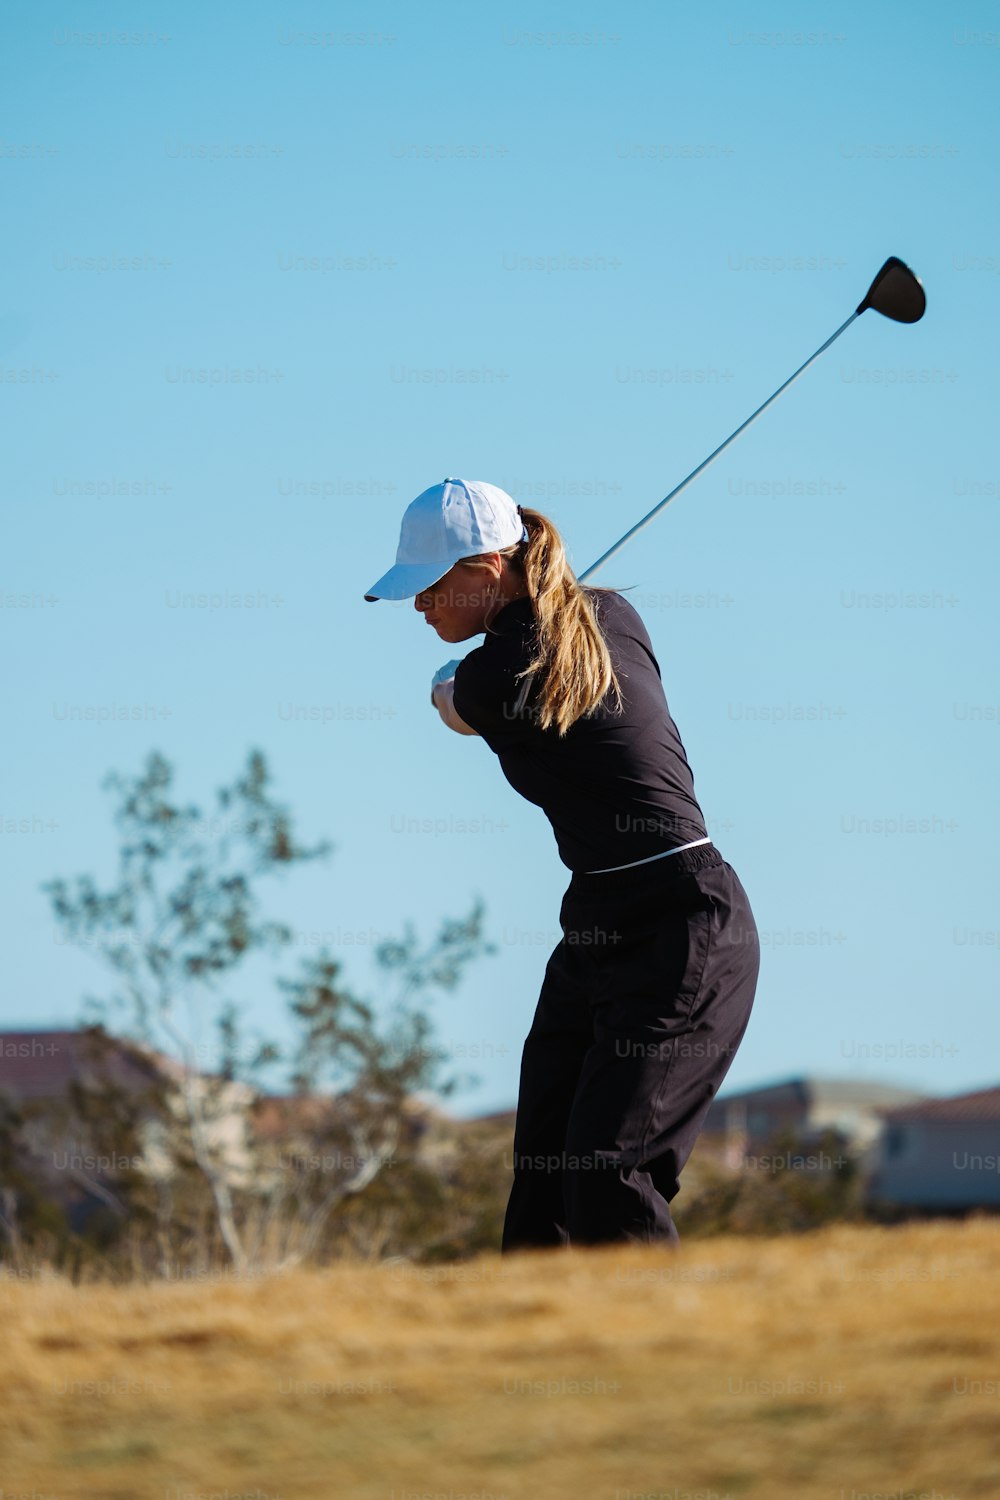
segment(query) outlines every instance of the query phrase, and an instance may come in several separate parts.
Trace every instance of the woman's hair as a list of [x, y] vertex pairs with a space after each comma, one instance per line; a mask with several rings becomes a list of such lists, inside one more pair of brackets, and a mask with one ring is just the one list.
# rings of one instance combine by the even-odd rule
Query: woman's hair
[[[591, 715], [613, 688], [618, 713], [623, 707], [620, 685], [593, 605], [569, 566], [560, 534], [547, 515], [523, 506], [521, 512], [529, 539], [498, 551], [515, 573], [524, 577], [536, 621], [537, 653], [519, 678], [539, 678], [541, 685], [533, 715], [542, 730], [554, 726], [561, 739], [578, 718]], [[486, 567], [481, 557], [462, 559], [467, 566]], [[599, 593], [612, 592], [609, 588], [592, 590]], [[489, 615], [485, 627], [490, 630]]]

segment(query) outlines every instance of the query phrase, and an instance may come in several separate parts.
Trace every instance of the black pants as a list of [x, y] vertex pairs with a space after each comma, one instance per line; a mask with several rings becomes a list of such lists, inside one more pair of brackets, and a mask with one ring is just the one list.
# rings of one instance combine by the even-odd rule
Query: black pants
[[522, 1248], [622, 1241], [677, 1243], [679, 1237], [668, 1206], [679, 1190], [679, 1176], [748, 1025], [760, 964], [759, 936], [749, 902], [738, 876], [712, 844], [626, 870], [572, 877], [558, 916], [563, 936], [548, 960], [534, 1019], [523, 1048], [514, 1142], [514, 1177], [502, 1237], [502, 1253]]

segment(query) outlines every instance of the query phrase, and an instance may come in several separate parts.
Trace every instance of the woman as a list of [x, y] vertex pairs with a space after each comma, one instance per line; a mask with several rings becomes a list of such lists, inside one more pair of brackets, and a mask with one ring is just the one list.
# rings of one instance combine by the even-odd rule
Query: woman
[[569, 567], [560, 535], [550, 520], [487, 483], [448, 479], [421, 494], [404, 514], [396, 563], [364, 598], [414, 599], [415, 607], [443, 640], [456, 643], [485, 632], [484, 644], [434, 674], [431, 698], [449, 728], [485, 740], [515, 791], [541, 807], [552, 824], [561, 858], [573, 874], [560, 907], [561, 940], [550, 956], [522, 1057], [514, 1143], [514, 1176], [502, 1237], [501, 1250], [620, 1241], [678, 1243], [669, 1205], [713, 1097], [728, 1071], [750, 1018], [760, 962], [759, 933], [742, 883], [708, 836], [682, 742], [670, 714], [650, 639], [640, 616], [620, 592], [580, 585]]

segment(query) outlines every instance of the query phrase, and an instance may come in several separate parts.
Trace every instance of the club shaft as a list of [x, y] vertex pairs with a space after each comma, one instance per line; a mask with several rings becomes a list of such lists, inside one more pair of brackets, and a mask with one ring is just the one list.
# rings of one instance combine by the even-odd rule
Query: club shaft
[[860, 313], [856, 310], [819, 349], [804, 362], [796, 372], [790, 377], [708, 457], [617, 542], [583, 573], [578, 576], [578, 582], [582, 582], [591, 576], [624, 546], [628, 540], [651, 521], [665, 506], [673, 500], [701, 473], [807, 369], [847, 328]]

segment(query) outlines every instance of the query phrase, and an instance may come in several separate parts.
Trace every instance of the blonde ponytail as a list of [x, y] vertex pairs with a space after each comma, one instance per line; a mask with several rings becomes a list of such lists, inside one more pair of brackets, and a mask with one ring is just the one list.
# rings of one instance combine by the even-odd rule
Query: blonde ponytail
[[[578, 718], [591, 715], [613, 689], [616, 713], [623, 707], [620, 685], [594, 607], [568, 564], [560, 534], [547, 515], [523, 506], [521, 512], [529, 540], [499, 551], [514, 573], [522, 575], [533, 605], [537, 634], [537, 653], [519, 677], [524, 679], [519, 702], [523, 703], [532, 680], [538, 679], [541, 684], [537, 704], [531, 711], [541, 729], [554, 728], [561, 739]], [[470, 566], [487, 566], [480, 558], [463, 559]], [[593, 592], [613, 592], [608, 588]]]

